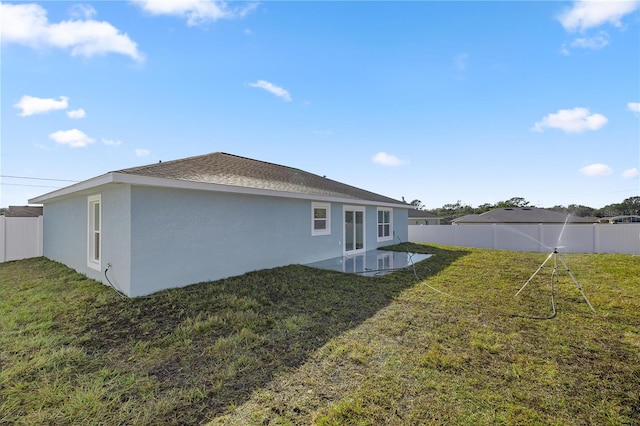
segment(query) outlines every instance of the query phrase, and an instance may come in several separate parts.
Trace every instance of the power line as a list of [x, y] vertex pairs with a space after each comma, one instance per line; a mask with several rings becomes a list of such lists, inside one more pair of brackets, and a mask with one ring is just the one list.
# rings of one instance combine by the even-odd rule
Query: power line
[[31, 187], [50, 188], [54, 188], [58, 189], [63, 187], [52, 186], [40, 185], [16, 184], [8, 183], [0, 183], [0, 185], [16, 186], [25, 187]]
[[0, 177], [5, 178], [25, 179], [38, 180], [53, 181], [68, 182], [72, 182], [76, 183], [80, 181], [72, 180], [61, 179], [45, 178], [30, 177], [20, 176], [4, 175], [0, 175]]

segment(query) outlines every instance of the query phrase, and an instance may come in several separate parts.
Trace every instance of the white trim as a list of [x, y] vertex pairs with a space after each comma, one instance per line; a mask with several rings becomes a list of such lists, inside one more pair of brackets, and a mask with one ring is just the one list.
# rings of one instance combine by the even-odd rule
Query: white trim
[[202, 182], [197, 182], [163, 178], [151, 177], [115, 172], [111, 172], [40, 196], [29, 200], [29, 204], [39, 204], [60, 197], [95, 188], [102, 185], [113, 183], [186, 189], [265, 196], [295, 199], [301, 199], [321, 202], [352, 203], [356, 202], [362, 205], [371, 205], [396, 208], [403, 208], [410, 209], [415, 207], [409, 204], [388, 203], [339, 197], [322, 196], [307, 194], [236, 186]]
[[[102, 245], [102, 210], [101, 195], [99, 194], [87, 197], [87, 266], [92, 269], [99, 271], [101, 271]], [[98, 223], [96, 227], [95, 221], [94, 207], [97, 203], [98, 209]], [[96, 258], [96, 251], [95, 238], [98, 234], [97, 259]]]
[[[393, 240], [394, 236], [393, 235], [393, 209], [384, 207], [378, 207], [376, 211], [376, 230], [377, 242], [388, 241]], [[381, 237], [379, 231], [379, 227], [381, 224], [379, 221], [379, 214], [381, 211], [385, 212], [389, 212], [389, 235]]]
[[113, 182], [113, 173], [109, 173], [85, 181], [62, 188], [34, 198], [29, 200], [29, 204], [40, 204], [44, 201], [68, 195], [85, 190], [91, 189]]
[[[343, 207], [342, 221], [343, 235], [343, 255], [348, 256], [356, 255], [362, 253], [366, 252], [366, 236], [367, 232], [366, 225], [366, 210], [365, 206], [345, 205]], [[362, 237], [363, 239], [362, 243], [363, 245], [361, 249], [355, 249], [347, 252], [346, 237], [346, 224], [345, 217], [347, 211], [362, 212], [363, 222], [363, 233]]]
[[[330, 203], [311, 202], [311, 236], [330, 235], [331, 233], [331, 207]], [[325, 229], [315, 230], [315, 221], [317, 220], [315, 217], [315, 209], [324, 209], [326, 213], [325, 222]]]

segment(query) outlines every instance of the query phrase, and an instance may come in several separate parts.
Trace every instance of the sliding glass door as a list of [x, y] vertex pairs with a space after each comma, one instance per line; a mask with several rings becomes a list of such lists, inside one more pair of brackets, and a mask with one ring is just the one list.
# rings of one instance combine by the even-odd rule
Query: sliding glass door
[[348, 255], [365, 251], [365, 236], [364, 217], [365, 213], [363, 207], [344, 207], [344, 253]]

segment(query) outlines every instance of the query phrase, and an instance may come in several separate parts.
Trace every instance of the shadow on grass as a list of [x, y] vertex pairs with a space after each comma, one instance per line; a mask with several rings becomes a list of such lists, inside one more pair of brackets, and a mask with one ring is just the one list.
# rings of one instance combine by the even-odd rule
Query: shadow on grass
[[[100, 365], [130, 373], [151, 383], [153, 397], [136, 388], [121, 391], [121, 402], [139, 400], [142, 410], [147, 410], [159, 424], [199, 424], [227, 412], [232, 408], [240, 405], [277, 375], [303, 364], [312, 353], [333, 338], [363, 322], [389, 303], [402, 291], [416, 284], [413, 269], [372, 278], [315, 269], [298, 265], [253, 272], [238, 277], [161, 292], [148, 298], [122, 299], [114, 295], [86, 310], [86, 317], [76, 319], [84, 323], [79, 344]], [[414, 244], [401, 244], [388, 249], [434, 254], [430, 258], [416, 265], [416, 274], [423, 279], [441, 271], [467, 252]], [[152, 404], [164, 398], [169, 402]]]

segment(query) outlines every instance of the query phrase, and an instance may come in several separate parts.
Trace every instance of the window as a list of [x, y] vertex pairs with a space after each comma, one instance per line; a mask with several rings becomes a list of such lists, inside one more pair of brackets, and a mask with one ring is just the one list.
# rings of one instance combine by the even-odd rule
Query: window
[[377, 271], [383, 271], [393, 269], [393, 254], [388, 253], [384, 253], [377, 256]]
[[384, 208], [378, 208], [377, 214], [378, 218], [377, 222], [378, 226], [377, 240], [380, 241], [393, 240], [392, 229], [392, 210]]
[[323, 235], [328, 235], [331, 233], [330, 214], [330, 204], [326, 203], [312, 203], [312, 236]]
[[88, 197], [88, 248], [87, 259], [88, 267], [98, 270], [101, 270], [101, 195], [95, 195]]

